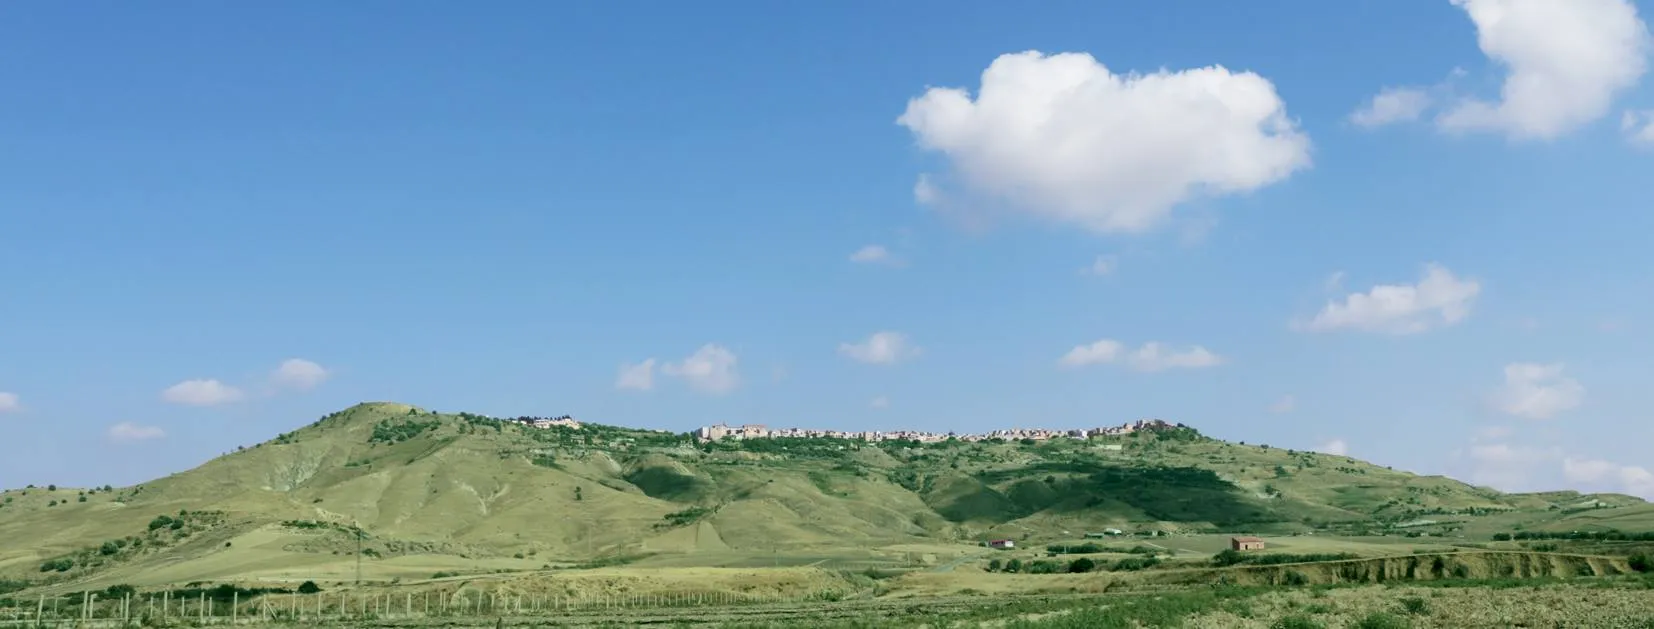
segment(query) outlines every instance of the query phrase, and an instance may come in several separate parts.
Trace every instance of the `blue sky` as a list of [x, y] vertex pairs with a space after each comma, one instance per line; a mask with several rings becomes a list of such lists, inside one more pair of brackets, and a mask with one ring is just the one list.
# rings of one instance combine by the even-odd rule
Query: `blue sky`
[[1383, 464], [1516, 489], [1569, 487], [1654, 494], [1649, 455], [1654, 306], [1648, 184], [1654, 161], [1646, 1], [1409, 0], [1249, 5], [1216, 2], [1042, 3], [1038, 10], [990, 2], [664, 3], [354, 2], [8, 5], [0, 16], [0, 485], [130, 483], [186, 468], [363, 400], [395, 400], [447, 411], [574, 416], [591, 421], [682, 430], [717, 422], [855, 429], [974, 430], [1111, 425], [1148, 416], [1186, 422], [1217, 438], [1344, 452]]

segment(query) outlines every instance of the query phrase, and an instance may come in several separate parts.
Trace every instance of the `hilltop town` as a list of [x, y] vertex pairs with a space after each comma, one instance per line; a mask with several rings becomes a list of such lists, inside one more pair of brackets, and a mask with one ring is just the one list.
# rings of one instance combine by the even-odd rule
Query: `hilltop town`
[[[976, 442], [996, 440], [1011, 441], [1029, 440], [1040, 441], [1061, 438], [1082, 439], [1128, 435], [1138, 432], [1153, 432], [1189, 428], [1185, 424], [1168, 422], [1160, 419], [1144, 419], [1115, 426], [1074, 429], [1019, 428], [997, 430], [985, 433], [934, 432], [909, 430], [879, 431], [851, 431], [804, 428], [772, 428], [759, 424], [747, 424], [736, 426], [721, 424], [699, 427], [692, 433], [695, 439], [702, 442], [728, 439], [801, 438], [831, 438], [874, 442], [892, 440], [916, 441], [924, 443], [936, 443], [951, 439], [968, 442]], [[569, 415], [552, 418], [526, 416], [499, 420], [541, 429], [559, 427], [579, 430], [583, 424]]]
[[1184, 424], [1167, 422], [1159, 419], [1145, 419], [1116, 426], [1065, 430], [1057, 429], [1007, 429], [975, 434], [942, 433], [923, 431], [846, 431], [800, 428], [784, 428], [772, 429], [762, 425], [750, 424], [734, 427], [722, 424], [697, 428], [694, 435], [698, 441], [716, 441], [724, 439], [799, 438], [833, 438], [869, 441], [908, 440], [930, 443], [953, 439], [970, 442], [996, 440], [1030, 440], [1039, 441], [1060, 438], [1086, 439], [1094, 437], [1122, 436], [1141, 431], [1151, 432], [1187, 428]]

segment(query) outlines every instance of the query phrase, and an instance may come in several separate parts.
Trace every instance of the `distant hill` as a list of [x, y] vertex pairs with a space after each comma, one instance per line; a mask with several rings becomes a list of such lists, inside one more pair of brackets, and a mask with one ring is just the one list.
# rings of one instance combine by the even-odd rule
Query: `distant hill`
[[358, 543], [380, 574], [426, 575], [446, 569], [507, 570], [622, 560], [649, 554], [726, 553], [790, 555], [1014, 538], [1034, 541], [1114, 528], [1130, 531], [1364, 532], [1429, 526], [1446, 533], [1466, 518], [1547, 519], [1649, 512], [1649, 505], [1632, 497], [1564, 492], [1508, 495], [1441, 477], [1415, 476], [1346, 457], [1211, 440], [1188, 428], [1104, 438], [1035, 442], [932, 443], [788, 438], [698, 444], [688, 435], [593, 425], [539, 429], [465, 413], [439, 414], [402, 404], [372, 402], [334, 413], [304, 428], [174, 475], [131, 487], [90, 490], [27, 488], [0, 493], [0, 579], [97, 583], [347, 575]]

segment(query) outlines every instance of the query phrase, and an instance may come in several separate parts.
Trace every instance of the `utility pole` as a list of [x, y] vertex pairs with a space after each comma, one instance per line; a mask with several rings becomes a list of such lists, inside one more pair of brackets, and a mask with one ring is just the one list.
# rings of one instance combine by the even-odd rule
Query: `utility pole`
[[361, 547], [362, 531], [359, 526], [359, 523], [353, 520], [353, 526], [356, 544], [355, 559], [356, 557], [356, 569], [355, 582], [358, 587], [361, 583], [361, 573], [362, 551]]

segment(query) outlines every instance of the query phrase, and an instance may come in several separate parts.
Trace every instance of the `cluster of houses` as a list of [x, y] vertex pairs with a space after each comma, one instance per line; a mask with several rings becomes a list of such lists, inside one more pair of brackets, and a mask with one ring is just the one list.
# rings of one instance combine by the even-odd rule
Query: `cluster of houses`
[[[1260, 551], [1266, 549], [1266, 542], [1261, 538], [1253, 536], [1239, 536], [1230, 538], [1230, 548], [1235, 551]], [[985, 542], [987, 546], [994, 549], [1006, 550], [1016, 548], [1015, 541], [1011, 539], [995, 539]], [[1086, 538], [1101, 537], [1110, 537], [1124, 535], [1119, 529], [1108, 529], [1102, 534], [1087, 534]]]
[[1126, 435], [1141, 431], [1158, 431], [1187, 427], [1180, 423], [1171, 423], [1157, 419], [1147, 419], [1110, 427], [1063, 430], [1041, 429], [1007, 429], [977, 434], [942, 433], [923, 431], [849, 431], [795, 428], [772, 429], [763, 425], [749, 424], [739, 426], [717, 425], [699, 427], [694, 434], [697, 439], [703, 441], [716, 441], [726, 439], [792, 438], [833, 438], [869, 441], [910, 440], [926, 443], [940, 442], [952, 439], [972, 442], [999, 439], [1010, 441], [1025, 439], [1039, 441], [1062, 438], [1082, 439]]
[[528, 417], [528, 416], [513, 418], [505, 421], [510, 421], [541, 429], [547, 429], [557, 426], [565, 427], [573, 429], [578, 429], [582, 426], [581, 422], [567, 415], [552, 418], [538, 417]]

